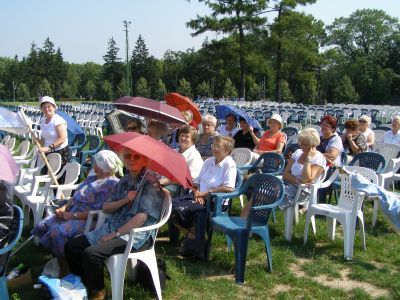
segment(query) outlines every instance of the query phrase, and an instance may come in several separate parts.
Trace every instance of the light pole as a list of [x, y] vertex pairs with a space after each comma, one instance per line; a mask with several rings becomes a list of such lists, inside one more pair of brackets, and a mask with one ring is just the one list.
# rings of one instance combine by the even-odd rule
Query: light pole
[[131, 69], [129, 59], [129, 52], [128, 33], [128, 27], [131, 23], [131, 21], [128, 21], [124, 20], [123, 23], [125, 28], [124, 30], [126, 34], [126, 92], [128, 96], [131, 96], [132, 92], [132, 84]]
[[16, 99], [16, 92], [17, 84], [14, 83], [14, 81], [12, 81], [13, 91], [13, 100], [15, 103]]

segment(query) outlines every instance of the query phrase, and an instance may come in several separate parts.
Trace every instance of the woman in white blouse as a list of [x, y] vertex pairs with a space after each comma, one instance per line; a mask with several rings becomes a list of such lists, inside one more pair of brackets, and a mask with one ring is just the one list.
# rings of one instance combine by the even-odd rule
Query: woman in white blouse
[[[43, 96], [40, 100], [40, 105], [42, 112], [44, 116], [41, 121], [40, 125], [41, 133], [41, 138], [40, 142], [42, 146], [38, 150], [47, 154], [54, 152], [61, 154], [62, 162], [61, 168], [68, 162], [71, 160], [71, 151], [68, 145], [67, 124], [65, 120], [55, 112], [57, 107], [53, 98], [48, 96]], [[63, 183], [63, 178], [60, 178], [59, 183]]]
[[369, 127], [371, 124], [371, 119], [370, 117], [366, 115], [363, 115], [359, 117], [358, 122], [358, 127], [361, 133], [362, 134], [363, 134], [367, 141], [368, 148], [372, 148], [375, 142], [375, 133]]
[[[193, 180], [198, 176], [203, 165], [203, 161], [201, 156], [199, 152], [195, 147], [195, 143], [198, 137], [197, 131], [194, 127], [186, 125], [179, 129], [179, 148], [175, 150], [183, 155], [189, 168]], [[162, 185], [174, 196], [178, 188], [170, 179], [164, 177], [160, 179], [160, 184]]]

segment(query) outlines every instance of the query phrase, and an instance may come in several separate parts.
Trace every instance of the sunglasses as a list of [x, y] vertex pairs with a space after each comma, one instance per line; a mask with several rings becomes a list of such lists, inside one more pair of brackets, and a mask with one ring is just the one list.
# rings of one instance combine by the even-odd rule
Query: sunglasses
[[137, 130], [137, 127], [131, 126], [133, 127], [129, 126], [131, 127], [127, 127], [127, 131], [133, 131]]
[[367, 121], [363, 120], [359, 120], [359, 122], [363, 123], [367, 123]]
[[139, 160], [143, 157], [141, 155], [137, 154], [132, 154], [128, 153], [124, 155], [123, 158], [127, 160]]

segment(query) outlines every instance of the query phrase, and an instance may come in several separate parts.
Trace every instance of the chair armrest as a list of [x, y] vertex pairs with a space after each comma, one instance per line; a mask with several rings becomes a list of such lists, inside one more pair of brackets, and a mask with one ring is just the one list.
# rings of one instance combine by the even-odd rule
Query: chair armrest
[[[234, 192], [226, 193], [212, 193], [210, 194], [210, 198], [207, 200], [213, 199], [214, 201], [214, 211], [213, 216], [217, 216], [221, 214], [222, 212], [222, 208], [223, 200], [237, 197], [240, 195], [239, 191], [232, 191]], [[207, 212], [210, 212], [210, 205], [211, 201], [207, 201]]]
[[94, 216], [97, 216], [96, 228], [94, 229], [98, 229], [104, 223], [105, 219], [108, 215], [109, 214], [105, 214], [102, 210], [92, 210], [94, 211], [89, 211], [84, 231], [85, 233], [90, 231], [90, 229], [92, 225]]
[[238, 167], [237, 168], [242, 171], [247, 170], [251, 170], [255, 168], [256, 167], [252, 164], [247, 164], [249, 165], [245, 165]]
[[279, 201], [277, 201], [272, 204], [266, 205], [262, 205], [250, 208], [254, 211], [269, 209], [275, 208], [275, 207], [279, 206], [279, 205], [282, 200], [282, 199]]
[[78, 184], [65, 184], [61, 185], [50, 185], [51, 190], [52, 189], [67, 190], [74, 190], [80, 185]]

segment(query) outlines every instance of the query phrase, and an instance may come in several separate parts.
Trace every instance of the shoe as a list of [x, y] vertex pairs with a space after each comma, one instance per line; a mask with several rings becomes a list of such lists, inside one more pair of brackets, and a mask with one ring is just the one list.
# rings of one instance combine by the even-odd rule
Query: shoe
[[106, 295], [106, 293], [105, 289], [100, 290], [102, 291], [92, 292], [92, 293], [90, 297], [89, 296], [89, 300], [104, 300]]

